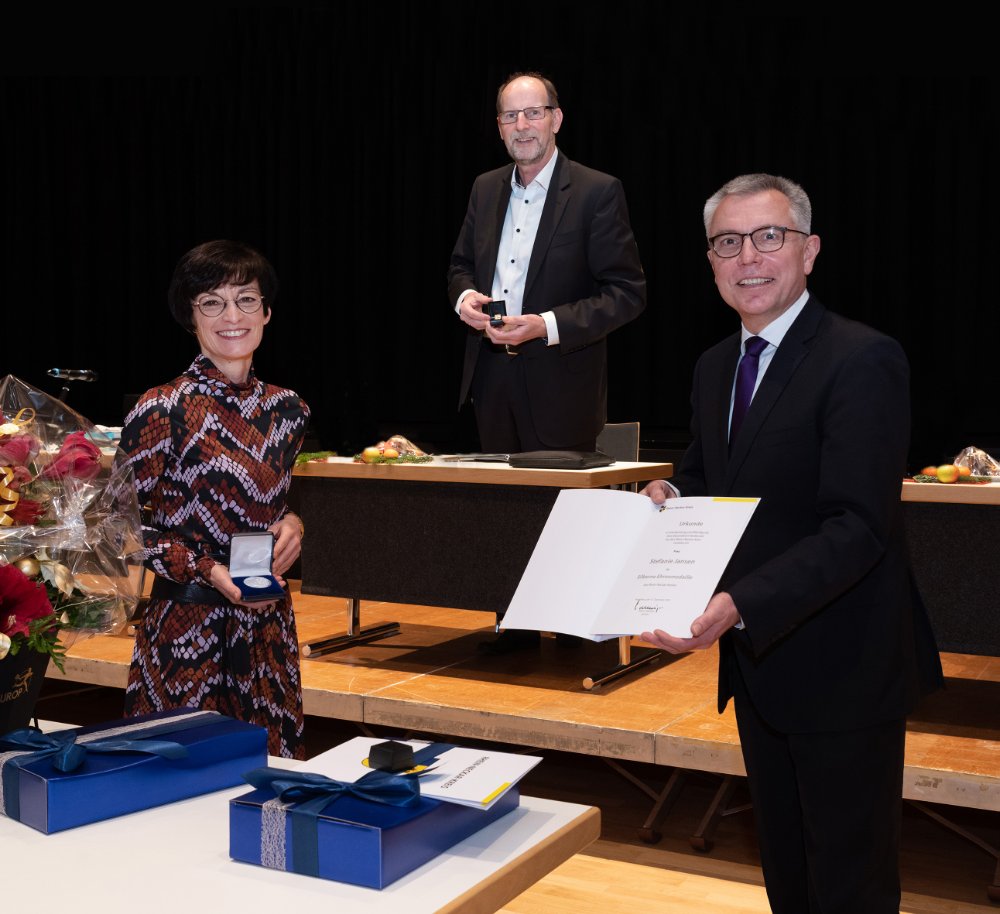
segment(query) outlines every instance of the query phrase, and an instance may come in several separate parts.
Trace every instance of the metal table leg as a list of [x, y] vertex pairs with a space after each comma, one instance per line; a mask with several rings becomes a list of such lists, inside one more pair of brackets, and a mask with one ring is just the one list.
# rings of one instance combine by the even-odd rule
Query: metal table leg
[[673, 769], [666, 785], [658, 793], [614, 760], [604, 758], [605, 763], [615, 771], [646, 794], [655, 801], [653, 806], [643, 825], [638, 828], [638, 838], [647, 843], [656, 843], [663, 837], [654, 827], [661, 817], [667, 814], [673, 806], [686, 780], [687, 770], [678, 768]]
[[662, 655], [661, 651], [654, 649], [642, 651], [633, 659], [631, 653], [631, 636], [619, 636], [618, 640], [619, 654], [619, 661], [616, 666], [602, 673], [584, 678], [582, 684], [585, 689], [590, 690], [615, 680], [633, 670], [651, 663], [659, 659]]
[[948, 819], [922, 802], [911, 800], [907, 800], [911, 805], [939, 824], [979, 847], [998, 861], [994, 876], [993, 883], [987, 886], [987, 897], [993, 902], [1000, 903], [1000, 849], [994, 847], [969, 831]]
[[346, 633], [302, 643], [300, 650], [303, 657], [314, 658], [350, 647], [356, 644], [372, 642], [399, 633], [400, 627], [398, 622], [387, 622], [365, 627], [360, 625], [360, 598], [350, 597], [348, 601], [348, 618]]
[[696, 831], [689, 839], [691, 846], [696, 850], [707, 852], [712, 849], [714, 833], [721, 819], [725, 816], [750, 809], [753, 805], [749, 803], [729, 808], [728, 804], [740, 781], [736, 777], [726, 775], [723, 779], [710, 805]]

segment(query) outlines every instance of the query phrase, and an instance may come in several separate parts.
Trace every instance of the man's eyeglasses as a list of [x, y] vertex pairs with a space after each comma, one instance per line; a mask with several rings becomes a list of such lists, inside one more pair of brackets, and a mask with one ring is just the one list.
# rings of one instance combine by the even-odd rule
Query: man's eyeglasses
[[554, 110], [554, 106], [547, 105], [545, 106], [539, 106], [529, 107], [521, 109], [501, 112], [498, 116], [499, 123], [507, 125], [516, 123], [519, 115], [523, 112], [527, 120], [531, 121], [543, 119], [547, 111]]
[[[227, 306], [228, 301], [216, 296], [212, 296], [196, 301], [195, 304], [205, 317], [215, 317], [221, 315]], [[235, 300], [236, 307], [244, 313], [249, 314], [257, 312], [261, 308], [263, 301], [263, 297], [254, 293], [246, 292], [239, 295]]]
[[765, 253], [773, 252], [782, 248], [787, 231], [805, 235], [809, 233], [787, 227], [765, 226], [747, 233], [722, 233], [708, 239], [711, 250], [718, 256], [724, 258], [735, 257], [741, 253], [745, 238], [749, 238], [758, 252]]

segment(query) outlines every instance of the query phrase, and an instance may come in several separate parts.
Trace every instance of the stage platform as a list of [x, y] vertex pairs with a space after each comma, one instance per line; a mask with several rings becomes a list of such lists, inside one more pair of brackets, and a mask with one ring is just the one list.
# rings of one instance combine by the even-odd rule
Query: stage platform
[[[493, 657], [477, 651], [477, 643], [492, 635], [492, 613], [366, 602], [363, 610], [368, 623], [400, 619], [400, 634], [302, 661], [305, 713], [420, 734], [436, 734], [599, 756], [613, 763], [637, 762], [737, 776], [745, 774], [732, 709], [720, 716], [715, 708], [716, 656], [714, 651], [663, 658], [599, 689], [585, 690], [580, 681], [585, 674], [617, 662], [617, 641], [564, 646], [545, 636], [540, 649]], [[908, 724], [904, 797], [916, 801], [1000, 812], [1000, 657], [944, 653], [947, 689], [927, 699]], [[121, 688], [125, 686], [133, 637], [123, 634], [97, 636], [75, 643], [68, 653], [65, 677], [50, 664], [48, 677]], [[299, 593], [293, 581], [299, 638], [303, 643], [346, 627], [348, 600]]]

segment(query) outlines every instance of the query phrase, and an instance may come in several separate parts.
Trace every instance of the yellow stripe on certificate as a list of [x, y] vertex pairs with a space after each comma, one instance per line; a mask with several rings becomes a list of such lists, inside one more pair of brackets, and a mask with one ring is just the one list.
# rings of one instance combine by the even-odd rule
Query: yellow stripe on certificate
[[510, 782], [507, 782], [500, 785], [498, 788], [488, 795], [481, 801], [484, 806], [490, 803], [494, 799], [503, 793], [511, 786]]

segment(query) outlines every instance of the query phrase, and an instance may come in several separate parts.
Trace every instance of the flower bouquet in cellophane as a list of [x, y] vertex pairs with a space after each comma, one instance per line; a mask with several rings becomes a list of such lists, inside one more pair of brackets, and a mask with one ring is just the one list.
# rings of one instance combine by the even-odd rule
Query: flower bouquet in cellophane
[[130, 577], [127, 556], [141, 548], [140, 516], [130, 468], [113, 466], [114, 448], [102, 448], [96, 443], [101, 437], [94, 424], [57, 399], [11, 375], [0, 378], [0, 673], [6, 659], [24, 650], [47, 654], [61, 670], [66, 649], [79, 637], [121, 630], [139, 598], [134, 577]]

